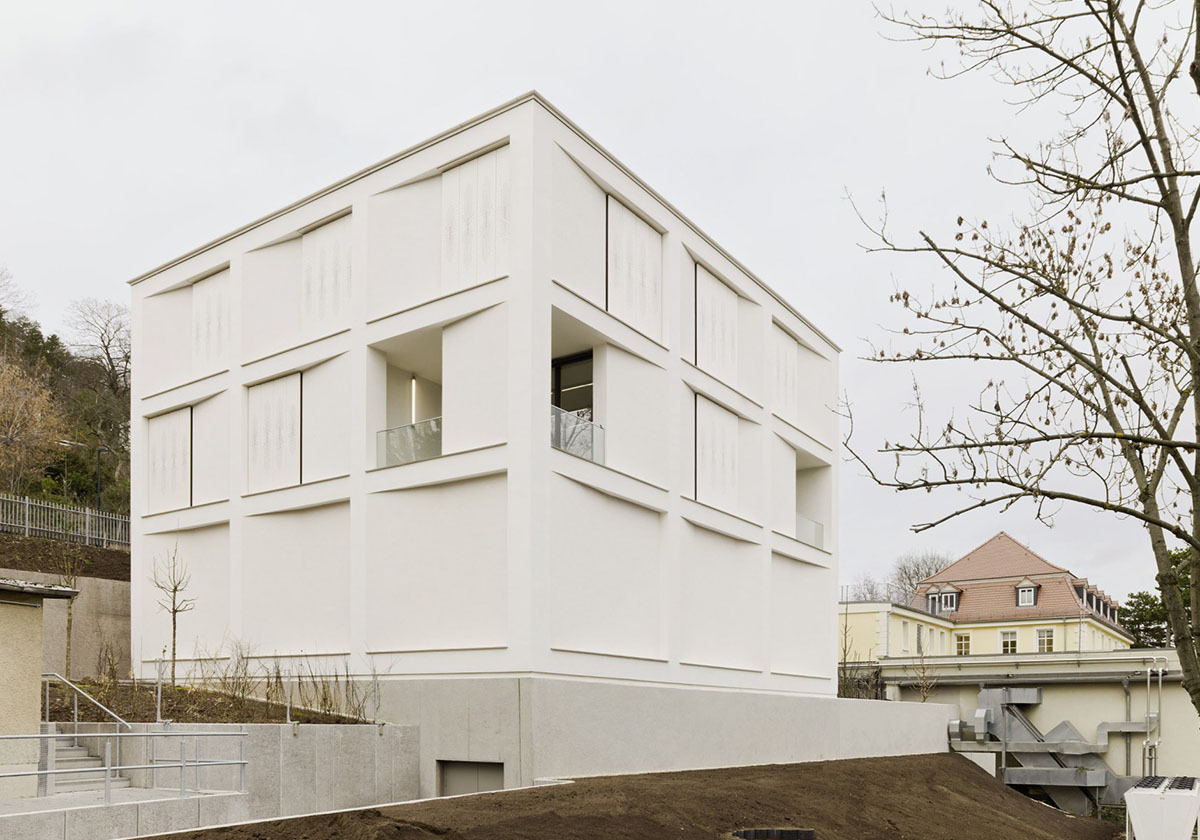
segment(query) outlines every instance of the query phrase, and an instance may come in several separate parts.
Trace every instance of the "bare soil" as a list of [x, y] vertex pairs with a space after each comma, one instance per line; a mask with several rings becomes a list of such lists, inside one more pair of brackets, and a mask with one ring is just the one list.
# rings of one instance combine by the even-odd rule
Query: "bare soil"
[[811, 828], [821, 840], [1113, 840], [1120, 834], [1119, 826], [1098, 820], [1073, 817], [1011, 791], [961, 756], [943, 754], [582, 779], [572, 784], [286, 820], [173, 835], [190, 840], [530, 840], [708, 840], [731, 837], [732, 830], [751, 827]]
[[67, 543], [55, 540], [27, 537], [6, 533], [0, 533], [0, 569], [40, 572], [56, 575], [58, 559], [63, 551], [69, 551], [82, 557], [86, 563], [80, 571], [81, 576], [123, 581], [130, 581], [130, 555], [128, 551]]
[[[162, 714], [164, 719], [182, 723], [284, 723], [287, 717], [286, 705], [249, 698], [240, 698], [231, 694], [178, 686], [163, 685]], [[136, 687], [128, 682], [76, 680], [76, 684], [129, 722], [154, 722], [156, 718], [155, 687], [153, 683], [139, 682]], [[51, 719], [59, 722], [73, 720], [72, 693], [62, 684], [51, 683]], [[291, 719], [302, 723], [345, 724], [362, 722], [347, 717], [299, 709], [293, 705]], [[81, 701], [79, 708], [80, 720], [91, 722], [110, 722], [111, 718], [90, 704]]]

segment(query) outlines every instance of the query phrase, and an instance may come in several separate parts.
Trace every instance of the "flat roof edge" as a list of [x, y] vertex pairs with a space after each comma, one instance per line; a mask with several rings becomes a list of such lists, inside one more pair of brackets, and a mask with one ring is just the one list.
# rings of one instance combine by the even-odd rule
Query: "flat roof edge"
[[798, 311], [782, 296], [718, 243], [669, 201], [631, 170], [537, 91], [532, 90], [341, 179], [332, 184], [239, 227], [137, 276], [126, 282], [131, 286], [139, 283], [335, 191], [435, 144], [529, 102], [538, 103], [570, 130], [576, 134], [677, 217], [698, 236], [734, 265], [802, 323], [814, 332], [836, 352], [842, 352], [842, 348], [823, 331]]

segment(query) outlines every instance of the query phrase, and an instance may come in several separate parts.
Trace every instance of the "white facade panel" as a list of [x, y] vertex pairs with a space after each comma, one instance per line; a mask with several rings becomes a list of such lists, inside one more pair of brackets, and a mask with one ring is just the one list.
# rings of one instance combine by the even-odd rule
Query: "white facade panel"
[[800, 398], [796, 411], [796, 423], [801, 428], [810, 430], [813, 436], [831, 446], [835, 444], [837, 428], [835, 370], [832, 362], [806, 347], [798, 345], [798, 360], [797, 364]]
[[606, 245], [605, 240], [607, 195], [579, 166], [560, 150], [555, 149], [553, 158], [554, 202], [552, 267], [551, 277], [599, 307], [605, 308]]
[[[145, 659], [170, 658], [171, 630], [170, 614], [158, 605], [163, 593], [149, 585], [156, 567], [162, 574], [173, 553], [190, 578], [184, 597], [195, 599], [195, 608], [179, 615], [177, 627], [176, 653], [181, 660], [218, 655], [232, 635], [229, 619], [230, 569], [229, 563], [230, 549], [228, 524], [144, 536], [141, 552], [146, 571], [147, 596], [131, 605], [139, 618], [140, 638], [135, 638], [135, 650], [139, 645]], [[181, 676], [187, 672], [188, 666], [180, 662], [177, 667]]]
[[667, 481], [670, 468], [667, 449], [663, 445], [663, 439], [674, 431], [664, 427], [671, 383], [666, 371], [613, 345], [606, 345], [598, 350], [602, 358], [594, 365], [597, 382], [598, 420], [606, 429], [606, 462], [615, 468], [660, 485]]
[[245, 518], [242, 533], [242, 616], [242, 640], [260, 655], [279, 653], [335, 654], [348, 652], [350, 641], [349, 561], [350, 553], [350, 504], [341, 503]]
[[226, 393], [222, 393], [196, 404], [192, 408], [192, 504], [197, 505], [228, 499], [232, 491], [230, 484], [230, 460], [227, 454], [230, 450], [230, 418], [232, 398]]
[[739, 420], [737, 416], [704, 397], [697, 395], [695, 406], [696, 447], [695, 458], [696, 500], [734, 514], [739, 508]]
[[680, 568], [682, 625], [680, 658], [685, 663], [736, 669], [759, 670], [763, 667], [764, 641], [762, 637], [761, 611], [765, 601], [762, 567], [756, 556], [755, 547], [687, 524], [685, 528]]
[[798, 422], [798, 410], [800, 399], [800, 346], [789, 334], [773, 323], [770, 329], [770, 348], [771, 352], [769, 406], [777, 414], [794, 425]]
[[440, 177], [433, 177], [374, 196], [370, 199], [368, 214], [368, 318], [384, 316], [438, 296], [441, 286], [441, 253], [440, 249], [442, 184]]
[[347, 215], [305, 233], [301, 241], [301, 279], [299, 291], [300, 331], [303, 339], [318, 337], [348, 326], [352, 278], [352, 242], [353, 216]]
[[657, 342], [662, 337], [663, 299], [662, 237], [658, 232], [620, 202], [610, 196], [608, 200], [608, 239], [607, 262], [608, 270], [607, 309], [615, 316]]
[[441, 177], [442, 193], [442, 246], [441, 283], [443, 294], [468, 287], [507, 275], [510, 247], [511, 209], [511, 172], [508, 146], [504, 146], [445, 172]]
[[296, 373], [252, 386], [247, 390], [247, 490], [252, 493], [295, 485], [301, 481], [300, 467], [301, 373]]
[[509, 575], [506, 548], [507, 518], [507, 486], [503, 475], [431, 487], [374, 494], [367, 497], [367, 576], [371, 583], [366, 598], [367, 648], [372, 651], [408, 651], [505, 646], [507, 637]]
[[447, 454], [504, 442], [506, 438], [508, 387], [507, 330], [506, 306], [497, 306], [454, 323], [444, 328], [442, 351], [443, 377], [441, 399], [443, 422], [443, 452]]
[[229, 367], [229, 298], [230, 272], [225, 270], [200, 280], [191, 286], [191, 332], [193, 377], [199, 377], [225, 370]]
[[549, 531], [550, 599], [552, 613], [551, 646], [559, 648], [618, 656], [660, 658], [664, 656], [662, 633], [662, 516], [656, 512], [602, 494], [562, 478], [552, 477], [550, 513], [546, 520]]
[[349, 356], [342, 355], [304, 371], [301, 390], [302, 440], [302, 478], [305, 483], [348, 474], [350, 466], [349, 436], [345, 433], [351, 422], [351, 374]]
[[770, 505], [768, 525], [773, 530], [785, 535], [794, 536], [795, 529], [797, 477], [796, 472], [796, 454], [790, 445], [777, 436], [772, 434], [768, 443], [770, 450], [769, 456], [770, 486], [769, 501]]
[[241, 283], [242, 331], [242, 361], [250, 361], [303, 342], [300, 324], [300, 281], [302, 270], [302, 240], [298, 237], [279, 243], [248, 252], [243, 259]]
[[828, 602], [836, 603], [835, 579], [829, 569], [806, 564], [774, 553], [771, 560], [770, 606], [771, 616], [770, 667], [773, 672], [808, 676], [831, 677], [835, 666], [828, 652], [835, 647], [836, 617], [829, 613]]
[[191, 505], [191, 427], [192, 411], [189, 406], [169, 413], [150, 418], [147, 422], [147, 462], [148, 466], [146, 510], [151, 513], [181, 509]]
[[139, 356], [141, 367], [134, 372], [141, 390], [148, 394], [186, 383], [192, 379], [191, 316], [191, 286], [185, 287], [146, 298], [143, 303], [141, 330], [143, 335], [142, 346], [148, 349]]
[[696, 299], [696, 365], [726, 384], [736, 388], [738, 384], [739, 364], [739, 297], [734, 291], [700, 265], [696, 265], [695, 291]]

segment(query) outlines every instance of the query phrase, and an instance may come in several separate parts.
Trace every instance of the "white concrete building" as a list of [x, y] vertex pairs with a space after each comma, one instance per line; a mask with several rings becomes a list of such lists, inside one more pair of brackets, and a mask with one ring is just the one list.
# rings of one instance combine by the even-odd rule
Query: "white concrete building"
[[[145, 676], [169, 640], [169, 624], [149, 583], [152, 565], [175, 546], [190, 567], [196, 607], [181, 620], [180, 656], [204, 656], [237, 639], [264, 657], [383, 678], [383, 718], [421, 724], [423, 793], [452, 762], [489, 762], [509, 786], [556, 773], [651, 768], [634, 753], [655, 745], [576, 745], [555, 729], [563, 720], [590, 721], [592, 739], [663, 713], [687, 727], [707, 714], [716, 688], [776, 700], [779, 694], [829, 697], [836, 693], [836, 348], [821, 332], [539, 96], [530, 93], [223, 237], [133, 280], [133, 657]], [[714, 746], [688, 744], [670, 766], [744, 762]], [[762, 760], [787, 760], [778, 739], [764, 731]], [[828, 737], [828, 720], [811, 723], [815, 738]]]

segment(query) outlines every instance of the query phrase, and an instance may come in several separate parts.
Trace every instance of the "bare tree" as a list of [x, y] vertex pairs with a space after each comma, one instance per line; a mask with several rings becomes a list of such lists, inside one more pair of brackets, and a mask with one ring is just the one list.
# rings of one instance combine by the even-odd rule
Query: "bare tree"
[[965, 411], [934, 419], [916, 389], [916, 427], [904, 439], [882, 442], [888, 467], [855, 449], [852, 413], [847, 447], [879, 483], [904, 491], [950, 490], [958, 502], [915, 529], [927, 529], [970, 511], [1028, 502], [1043, 521], [1068, 502], [1141, 522], [1156, 562], [1158, 586], [1177, 642], [1184, 687], [1200, 711], [1200, 586], [1183, 595], [1169, 554], [1174, 544], [1186, 550], [1182, 571], [1191, 572], [1200, 555], [1200, 290], [1191, 236], [1200, 202], [1200, 134], [1194, 117], [1200, 92], [1200, 43], [1195, 36], [1200, 3], [1134, 0], [1033, 0], [1017, 8], [985, 0], [968, 9], [953, 8], [940, 17], [882, 14], [904, 38], [958, 52], [959, 62], [945, 76], [982, 71], [1012, 88], [1025, 125], [1042, 115], [1058, 128], [1031, 148], [1000, 138], [993, 175], [1018, 189], [1032, 206], [1027, 217], [999, 225], [960, 216], [944, 230], [895, 239], [884, 220], [873, 226], [880, 250], [922, 256], [941, 271], [926, 293], [899, 284], [892, 298], [907, 319], [890, 346], [872, 350], [880, 362], [938, 364], [976, 367], [979, 394]]
[[943, 570], [951, 564], [952, 558], [944, 553], [928, 551], [908, 553], [897, 558], [888, 577], [888, 583], [892, 591], [893, 597], [897, 598], [898, 602], [906, 605], [910, 603], [920, 583], [924, 580]]
[[104, 372], [105, 384], [113, 396], [128, 397], [130, 383], [131, 341], [129, 309], [123, 305], [95, 298], [85, 298], [71, 303], [68, 309], [68, 322], [72, 332], [72, 347], [77, 354], [100, 365]]
[[[922, 638], [922, 628], [918, 624], [917, 633], [917, 654], [913, 662], [904, 669], [907, 673], [911, 674], [912, 684], [917, 691], [922, 703], [927, 702], [939, 682], [937, 671], [927, 660], [926, 649], [929, 643]], [[927, 636], [932, 637], [932, 630]]]
[[[43, 540], [37, 541], [46, 554], [44, 558], [48, 565], [58, 576], [60, 584], [74, 590], [78, 590], [78, 580], [90, 563], [90, 559], [86, 557], [81, 547], [70, 540], [77, 529], [68, 528], [64, 531], [62, 540]], [[78, 596], [77, 592], [67, 599], [66, 608], [64, 675], [69, 680], [72, 675], [73, 606]]]
[[190, 584], [190, 574], [185, 560], [181, 558], [177, 543], [160, 562], [156, 562], [153, 571], [153, 585], [163, 594], [157, 605], [171, 616], [171, 641], [170, 654], [172, 687], [176, 686], [177, 640], [178, 615], [193, 610], [196, 599], [184, 597], [183, 593], [187, 591]]
[[849, 611], [843, 608], [840, 632], [838, 680], [838, 696], [863, 699], [881, 699], [882, 685], [880, 671], [877, 663], [862, 659], [854, 644], [850, 628]]
[[0, 266], [0, 317], [8, 318], [19, 317], [26, 314], [32, 308], [32, 301], [27, 291], [18, 286], [11, 272], [4, 266]]
[[40, 378], [16, 363], [0, 360], [0, 486], [10, 493], [22, 492], [28, 482], [39, 474], [44, 465], [50, 458], [63, 434], [64, 427], [51, 393]]

